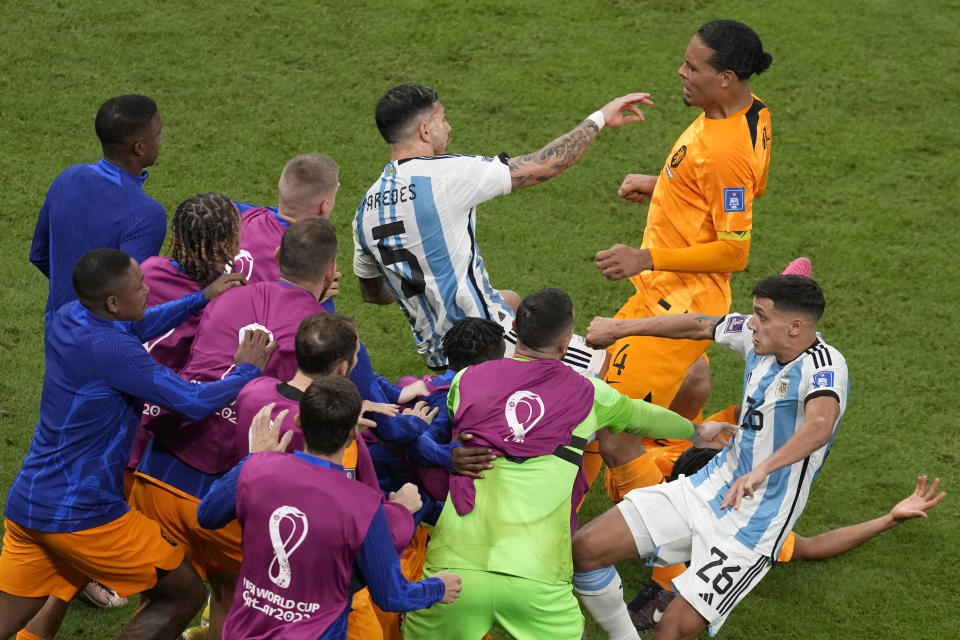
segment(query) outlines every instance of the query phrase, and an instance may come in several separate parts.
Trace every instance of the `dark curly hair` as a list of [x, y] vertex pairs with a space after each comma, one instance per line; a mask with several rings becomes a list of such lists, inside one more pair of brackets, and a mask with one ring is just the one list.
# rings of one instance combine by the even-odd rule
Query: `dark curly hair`
[[232, 267], [235, 252], [239, 245], [241, 222], [240, 214], [231, 200], [220, 193], [212, 192], [193, 196], [180, 204], [175, 212], [171, 225], [172, 241], [171, 256], [191, 279], [203, 286], [214, 280], [228, 264]]
[[456, 322], [444, 335], [442, 343], [442, 350], [448, 361], [450, 370], [458, 371], [468, 366], [486, 361], [503, 357], [505, 346], [502, 326], [490, 320], [479, 318], [464, 318]]

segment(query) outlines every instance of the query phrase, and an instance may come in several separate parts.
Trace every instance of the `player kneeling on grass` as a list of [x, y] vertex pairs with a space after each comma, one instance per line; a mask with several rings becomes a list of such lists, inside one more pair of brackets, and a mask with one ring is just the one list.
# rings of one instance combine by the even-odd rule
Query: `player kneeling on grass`
[[639, 638], [622, 599], [620, 580], [612, 563], [638, 556], [652, 558], [660, 566], [689, 561], [689, 568], [672, 582], [680, 595], [667, 606], [654, 638], [693, 638], [707, 627], [715, 634], [735, 605], [743, 599], [771, 567], [787, 535], [802, 512], [813, 481], [828, 452], [848, 399], [847, 367], [843, 355], [820, 339], [816, 327], [825, 305], [821, 287], [811, 279], [795, 275], [775, 275], [762, 281], [753, 289], [753, 316], [731, 314], [713, 317], [693, 313], [629, 320], [595, 319], [588, 328], [587, 341], [601, 346], [628, 335], [649, 335], [681, 339], [715, 340], [747, 359], [740, 427], [731, 445], [694, 476], [629, 492], [623, 501], [581, 529], [574, 540], [574, 584], [583, 604], [613, 639]]
[[0, 557], [0, 639], [18, 631], [43, 605], [48, 595], [68, 601], [90, 577], [125, 595], [144, 592], [148, 602], [124, 629], [124, 637], [169, 638], [184, 627], [201, 605], [206, 592], [196, 572], [156, 522], [127, 507], [122, 480], [144, 399], [198, 420], [231, 401], [244, 384], [261, 373], [275, 347], [268, 347], [265, 332], [249, 332], [233, 356], [238, 366], [224, 379], [204, 384], [191, 384], [152, 359], [141, 344], [177, 326], [224, 290], [245, 283], [241, 275], [222, 276], [202, 290], [167, 304], [147, 309], [147, 291], [139, 265], [127, 254], [117, 249], [99, 249], [86, 253], [78, 262], [71, 277], [79, 300], [62, 305], [48, 322], [45, 337], [45, 374], [38, 423], [27, 455], [6, 499], [3, 548]]
[[[228, 638], [345, 639], [351, 604], [351, 579], [359, 579], [368, 583], [373, 601], [384, 610], [403, 611], [455, 601], [460, 593], [460, 577], [442, 571], [435, 577], [411, 584], [403, 576], [378, 492], [347, 477], [342, 466], [345, 449], [355, 441], [363, 402], [355, 386], [346, 378], [330, 376], [314, 381], [303, 394], [297, 421], [302, 431], [306, 450], [289, 454], [267, 451], [250, 455], [214, 484], [197, 509], [200, 525], [217, 529], [236, 517], [242, 526], [243, 559], [237, 589], [222, 632]], [[268, 421], [271, 404], [257, 418]]]

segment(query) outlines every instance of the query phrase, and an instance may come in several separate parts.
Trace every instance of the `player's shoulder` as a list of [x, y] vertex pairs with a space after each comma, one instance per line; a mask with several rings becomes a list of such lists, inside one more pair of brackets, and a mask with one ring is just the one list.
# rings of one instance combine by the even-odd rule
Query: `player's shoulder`
[[846, 362], [845, 358], [839, 350], [827, 343], [818, 335], [817, 340], [804, 352], [804, 356], [808, 359], [815, 369], [827, 367], [846, 367]]

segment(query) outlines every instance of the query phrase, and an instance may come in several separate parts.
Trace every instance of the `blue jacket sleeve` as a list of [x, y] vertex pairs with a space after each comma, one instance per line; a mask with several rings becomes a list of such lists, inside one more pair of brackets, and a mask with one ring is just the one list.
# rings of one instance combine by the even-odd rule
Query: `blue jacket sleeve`
[[236, 507], [237, 487], [239, 477], [242, 466], [248, 457], [245, 457], [228, 472], [214, 482], [199, 504], [197, 511], [197, 519], [200, 526], [209, 529], [218, 529], [226, 525], [237, 517]]
[[450, 474], [454, 473], [451, 458], [453, 448], [461, 445], [455, 443], [443, 444], [438, 444], [430, 434], [429, 429], [415, 440], [413, 445], [408, 451], [408, 458], [416, 464], [421, 466], [445, 468]]
[[125, 339], [115, 339], [102, 346], [99, 353], [98, 373], [109, 386], [127, 394], [181, 414], [192, 420], [199, 420], [232, 402], [245, 384], [262, 373], [254, 364], [240, 363], [226, 379], [199, 384], [189, 382], [181, 378], [170, 369], [156, 362], [133, 337]]
[[373, 602], [386, 611], [399, 612], [430, 607], [444, 597], [445, 587], [443, 581], [438, 578], [430, 578], [414, 583], [407, 581], [402, 572], [396, 551], [393, 546], [385, 513], [380, 506], [369, 527], [356, 559], [357, 565], [368, 585]]
[[133, 257], [138, 263], [149, 257], [157, 255], [162, 247], [166, 232], [167, 219], [163, 206], [156, 202], [155, 207], [130, 221], [130, 225], [121, 236], [118, 248]]
[[405, 444], [415, 441], [423, 432], [428, 425], [418, 417], [414, 416], [398, 414], [392, 418], [378, 413], [371, 412], [364, 415], [367, 417], [373, 419], [376, 424], [376, 434], [379, 439], [398, 444]]
[[199, 313], [207, 304], [203, 290], [200, 290], [176, 300], [147, 309], [142, 320], [136, 323], [130, 323], [129, 330], [143, 342], [147, 341], [181, 325], [192, 314]]
[[49, 254], [49, 214], [46, 200], [40, 210], [37, 223], [35, 228], [29, 256], [31, 263], [35, 265], [48, 279], [50, 275]]

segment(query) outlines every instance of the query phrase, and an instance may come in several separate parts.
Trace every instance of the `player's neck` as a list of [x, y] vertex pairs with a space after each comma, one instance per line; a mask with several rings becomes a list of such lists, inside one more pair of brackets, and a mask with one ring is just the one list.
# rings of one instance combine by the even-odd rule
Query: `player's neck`
[[517, 357], [531, 360], [542, 359], [546, 359], [559, 360], [564, 353], [556, 348], [536, 349], [529, 347], [520, 342], [518, 342], [515, 348], [514, 356]]
[[775, 354], [778, 364], [784, 365], [789, 363], [799, 357], [812, 346], [817, 343], [817, 339], [816, 333], [810, 334], [806, 333], [797, 336]]
[[319, 301], [321, 295], [325, 292], [328, 286], [326, 282], [322, 281], [318, 283], [296, 281], [285, 277], [281, 274], [279, 281], [301, 288], [309, 292]]
[[304, 393], [313, 381], [315, 379], [309, 376], [308, 376], [298, 369], [294, 377], [286, 383], [289, 385], [297, 389]]
[[136, 159], [128, 156], [120, 157], [112, 156], [104, 152], [104, 159], [108, 162], [122, 169], [135, 176], [140, 176], [143, 174], [144, 168]]
[[748, 83], [741, 83], [734, 92], [722, 101], [704, 108], [704, 114], [707, 119], [725, 119], [740, 111], [748, 108], [752, 102], [753, 98]]
[[390, 145], [390, 161], [392, 162], [410, 158], [429, 156], [435, 155], [430, 144], [420, 140], [415, 140], [402, 143], [398, 143], [394, 145]]
[[333, 454], [323, 454], [313, 451], [307, 446], [304, 447], [304, 452], [310, 455], [327, 461], [338, 465], [342, 467], [345, 453], [347, 447], [346, 445]]

